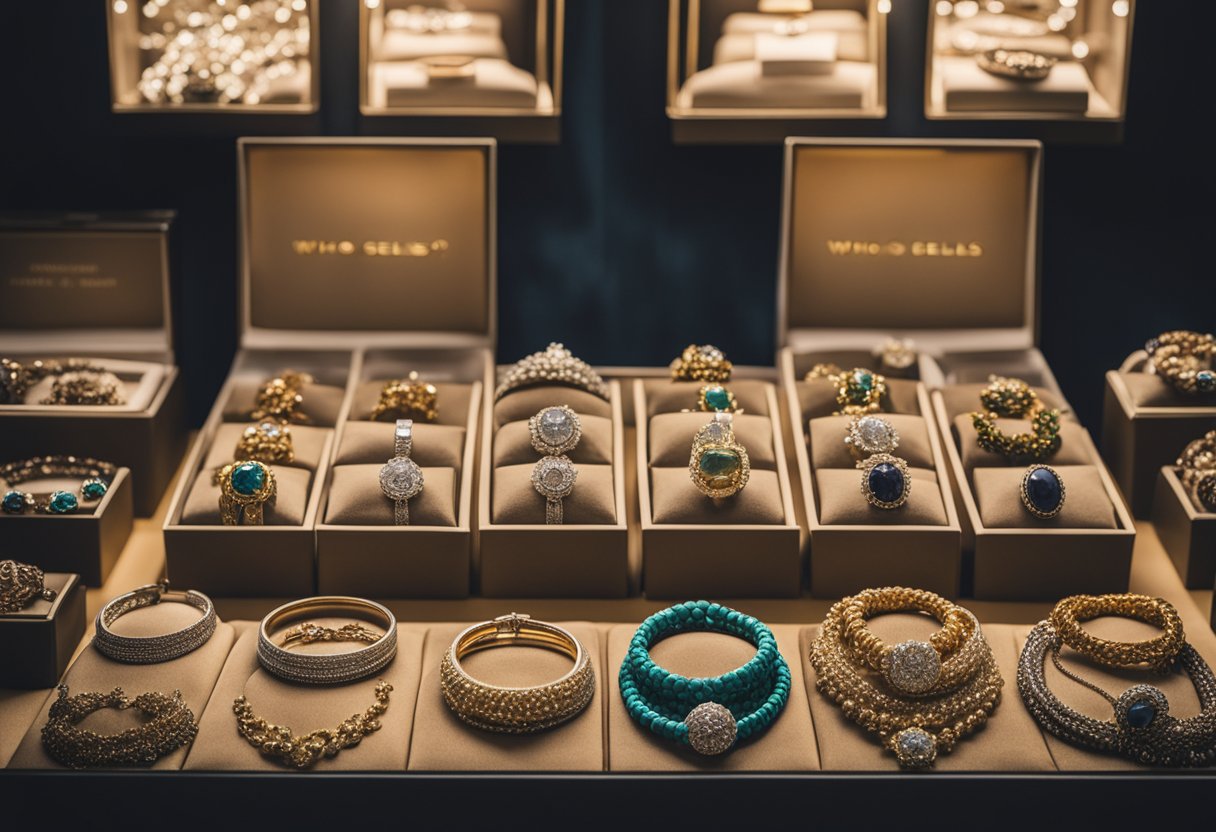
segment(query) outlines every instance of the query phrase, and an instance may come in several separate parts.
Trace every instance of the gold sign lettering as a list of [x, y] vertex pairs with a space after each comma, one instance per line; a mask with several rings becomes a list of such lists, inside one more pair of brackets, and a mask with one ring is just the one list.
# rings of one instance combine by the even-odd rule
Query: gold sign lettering
[[349, 240], [293, 240], [291, 245], [295, 254], [302, 256], [325, 255], [349, 256], [358, 254], [377, 257], [423, 257], [443, 254], [451, 248], [449, 242], [441, 238], [431, 241], [389, 241], [371, 240], [358, 244]]
[[880, 242], [857, 240], [835, 240], [825, 241], [829, 252], [832, 256], [890, 256], [897, 257], [909, 255], [916, 257], [982, 257], [985, 249], [979, 242], [915, 241], [908, 243], [897, 241]]

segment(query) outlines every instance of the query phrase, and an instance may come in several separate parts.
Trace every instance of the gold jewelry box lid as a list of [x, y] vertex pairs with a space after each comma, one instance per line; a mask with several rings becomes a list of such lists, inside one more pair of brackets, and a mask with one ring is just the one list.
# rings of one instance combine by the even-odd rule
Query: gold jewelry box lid
[[78, 351], [97, 356], [127, 356], [173, 364], [169, 234], [176, 212], [165, 210], [116, 212], [0, 212], [0, 354], [63, 354]]
[[496, 335], [496, 141], [485, 138], [241, 138], [238, 142], [240, 237], [240, 333], [243, 348], [348, 348], [354, 346], [493, 347]]
[[779, 346], [806, 347], [824, 343], [868, 349], [890, 336], [910, 338], [928, 353], [1029, 349], [1037, 344], [1042, 145], [1035, 140], [822, 139], [786, 138], [777, 306]]

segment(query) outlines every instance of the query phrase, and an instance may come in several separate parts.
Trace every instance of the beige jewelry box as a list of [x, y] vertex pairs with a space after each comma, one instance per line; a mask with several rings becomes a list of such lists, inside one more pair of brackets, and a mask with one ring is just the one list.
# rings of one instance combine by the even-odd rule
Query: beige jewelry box
[[0, 462], [60, 454], [97, 458], [130, 469], [135, 515], [154, 515], [176, 470], [185, 446], [184, 389], [174, 362], [170, 286], [170, 230], [175, 215], [170, 211], [100, 214], [7, 214], [0, 217], [0, 355], [24, 363], [41, 358], [90, 358], [113, 369], [123, 384], [127, 404], [111, 406], [70, 406], [37, 404], [49, 392], [50, 380], [44, 380], [28, 393], [28, 404], [0, 405]]
[[1173, 464], [1188, 443], [1216, 428], [1216, 394], [1185, 396], [1176, 392], [1161, 378], [1145, 371], [1146, 353], [1141, 350], [1131, 354], [1118, 371], [1107, 371], [1104, 400], [1102, 452], [1136, 517], [1147, 517], [1153, 507], [1154, 491], [1160, 466]]
[[566, 0], [465, 0], [454, 13], [460, 17], [458, 28], [430, 30], [412, 29], [406, 15], [427, 14], [441, 9], [419, 9], [414, 0], [385, 0], [359, 4], [360, 112], [371, 131], [392, 130], [396, 125], [409, 134], [492, 136], [502, 141], [557, 142], [560, 136]]
[[803, 131], [822, 119], [864, 122], [887, 117], [887, 18], [892, 8], [891, 0], [834, 0], [830, 2], [739, 2], [735, 0], [668, 0], [667, 112], [676, 142], [775, 141]]
[[1152, 513], [1153, 526], [1164, 548], [1170, 556], [1181, 579], [1188, 589], [1209, 589], [1216, 581], [1216, 513], [1203, 510], [1184, 487], [1172, 465], [1159, 468]]
[[[458, 597], [468, 593], [472, 532], [471, 465], [480, 391], [490, 377], [495, 326], [495, 143], [484, 139], [244, 139], [238, 142], [242, 244], [241, 346], [229, 377], [192, 450], [164, 525], [168, 575], [175, 583], [222, 596], [294, 597], [324, 591], [383, 595]], [[456, 421], [465, 429], [455, 453], [465, 477], [449, 476], [452, 526], [378, 526], [375, 512], [387, 502], [378, 485], [378, 468], [392, 455], [391, 424], [381, 458], [366, 472], [342, 456], [343, 441], [386, 379], [404, 377], [412, 368], [441, 385], [452, 384], [466, 391], [468, 413]], [[305, 386], [303, 410], [312, 424], [293, 426], [297, 459], [292, 465], [274, 466], [280, 490], [261, 527], [219, 525], [217, 488], [210, 482], [212, 468], [228, 461], [261, 382], [288, 368], [313, 374], [315, 382]], [[433, 494], [442, 495], [441, 478], [434, 478]], [[344, 514], [334, 508], [343, 500], [351, 508]]]
[[52, 687], [58, 682], [83, 636], [87, 625], [86, 608], [86, 590], [78, 574], [47, 572], [44, 579], [45, 588], [56, 590], [57, 596], [49, 601], [38, 598], [19, 613], [0, 614], [0, 688], [23, 689], [40, 689]]
[[[972, 577], [946, 593], [989, 599], [1023, 600], [1126, 589], [1135, 530], [1129, 515], [1087, 433], [1072, 422], [1084, 492], [1073, 494], [1075, 505], [1087, 494], [1109, 515], [1109, 528], [985, 527], [970, 474], [959, 449], [952, 420], [962, 411], [978, 408], [978, 393], [991, 373], [1021, 377], [1067, 406], [1047, 362], [1037, 348], [1038, 258], [1042, 146], [1032, 141], [787, 139], [786, 149], [786, 218], [782, 257], [782, 362], [789, 390], [817, 358], [835, 352], [862, 358], [891, 335], [911, 339], [920, 353], [916, 371], [923, 385], [921, 414], [933, 424], [937, 481], [944, 494], [954, 494], [946, 514], [958, 527], [964, 552], [962, 574]], [[868, 561], [825, 544], [815, 504], [808, 504], [813, 592], [820, 559], [838, 560], [861, 569]], [[831, 595], [902, 579], [900, 572], [879, 566], [856, 575], [854, 587], [834, 586]], [[920, 556], [930, 550], [912, 540], [886, 549]], [[799, 412], [797, 393], [792, 393], [791, 412]], [[1015, 487], [1004, 500], [1019, 500]]]

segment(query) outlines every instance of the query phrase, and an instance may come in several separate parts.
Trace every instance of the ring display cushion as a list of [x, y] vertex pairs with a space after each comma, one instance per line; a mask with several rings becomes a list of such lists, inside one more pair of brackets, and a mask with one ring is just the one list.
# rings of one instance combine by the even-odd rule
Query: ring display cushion
[[[1015, 632], [1026, 628], [995, 624], [982, 627], [1005, 683], [998, 706], [980, 731], [961, 740], [951, 752], [937, 757], [933, 770], [941, 772], [979, 771], [1054, 771], [1055, 765], [1039, 728], [1021, 702], [1016, 687], [1016, 673], [1020, 644], [1015, 639]], [[815, 672], [808, 658], [811, 644], [818, 634], [818, 627], [807, 627], [802, 630], [800, 657], [806, 689], [811, 692], [810, 706], [819, 744], [821, 763], [825, 770], [899, 772], [899, 767], [892, 753], [882, 748], [877, 738], [844, 716], [839, 706], [815, 691]], [[876, 616], [867, 622], [867, 627], [889, 645], [906, 640], [926, 640], [941, 626], [928, 616], [897, 613]]]
[[[837, 54], [841, 60], [866, 61], [868, 57], [868, 31], [865, 17], [858, 12], [850, 10], [824, 10], [798, 16], [799, 24], [807, 26], [807, 33], [830, 33], [838, 36]], [[723, 25], [723, 33], [714, 46], [714, 64], [751, 59], [755, 56], [755, 35], [776, 32], [775, 23], [789, 19], [774, 15], [747, 13], [736, 13], [728, 16]]]
[[[579, 640], [590, 655], [596, 678], [595, 694], [585, 710], [560, 726], [533, 734], [517, 735], [494, 733], [467, 725], [448, 708], [442, 697], [439, 672], [442, 658], [454, 638], [467, 624], [433, 625], [426, 635], [415, 725], [410, 745], [409, 770], [426, 771], [602, 771], [605, 765], [603, 717], [606, 685], [616, 686], [616, 669], [602, 666], [603, 646], [600, 629], [586, 621], [560, 624]], [[556, 681], [570, 671], [574, 662], [562, 653], [531, 646], [507, 645], [480, 651], [460, 659], [467, 673], [485, 684], [512, 687], [530, 687]]]
[[972, 474], [973, 488], [982, 524], [987, 528], [1065, 529], [1069, 528], [1116, 529], [1118, 525], [1110, 498], [1096, 467], [1089, 465], [1051, 465], [1065, 485], [1065, 502], [1059, 514], [1049, 519], [1040, 519], [1030, 514], [1021, 501], [1020, 490], [1025, 468], [976, 468]]
[[[1095, 684], [1117, 699], [1127, 689], [1138, 684], [1149, 684], [1161, 690], [1169, 700], [1169, 715], [1181, 719], [1193, 718], [1201, 712], [1198, 697], [1188, 676], [1177, 671], [1162, 675], [1143, 669], [1121, 669], [1102, 666], [1066, 646], [1061, 646], [1060, 655], [1063, 663], [1070, 671]], [[1123, 757], [1077, 747], [1042, 731], [1046, 743], [1058, 769], [1062, 771], [1149, 771], [1145, 767]], [[1049, 690], [1065, 705], [1088, 717], [1099, 720], [1110, 720], [1113, 716], [1112, 706], [1097, 694], [1061, 674], [1048, 656], [1045, 662], [1045, 677]], [[1142, 622], [1120, 617], [1102, 617], [1082, 623], [1086, 631], [1100, 638], [1118, 641], [1140, 641], [1160, 636], [1160, 630]], [[1017, 648], [1020, 653], [1030, 628], [1018, 628]], [[1006, 695], [1016, 696], [1016, 690], [1007, 688]], [[1024, 711], [1020, 699], [1015, 705]]]
[[[825, 378], [808, 381], [802, 380], [795, 383], [804, 420], [811, 419], [835, 414], [840, 408], [836, 401], [837, 387]], [[917, 390], [919, 382], [913, 380], [892, 378], [886, 379], [887, 393], [880, 401], [881, 411], [876, 415], [893, 414], [921, 415]]]
[[612, 407], [609, 402], [584, 390], [570, 386], [555, 384], [545, 384], [520, 388], [510, 391], [494, 404], [494, 422], [496, 429], [509, 422], [526, 421], [545, 407], [566, 405], [582, 417], [595, 416], [612, 419]]
[[753, 60], [719, 64], [700, 71], [688, 79], [679, 95], [681, 106], [695, 108], [859, 108], [866, 106], [876, 79], [876, 67], [866, 62], [838, 60], [831, 74], [817, 75], [763, 76], [761, 62]]
[[912, 525], [947, 526], [948, 520], [940, 487], [934, 470], [909, 467], [912, 484], [907, 502], [901, 507], [893, 509], [882, 509], [869, 505], [861, 489], [862, 472], [858, 469], [822, 469], [815, 472], [816, 495], [820, 522], [823, 526], [838, 525]]
[[[853, 468], [857, 462], [845, 440], [852, 416], [820, 416], [809, 421], [811, 461], [812, 469], [835, 468]], [[902, 414], [874, 414], [889, 422], [899, 434], [899, 445], [892, 453], [906, 461], [911, 467], [935, 468], [926, 421], [922, 417]]]
[[[982, 467], [1015, 467], [1024, 469], [1028, 463], [1011, 461], [999, 453], [987, 451], [979, 446], [977, 433], [970, 415], [965, 414], [955, 417], [954, 428], [964, 469], [970, 471]], [[1061, 421], [1060, 428], [1061, 445], [1059, 450], [1044, 463], [1056, 467], [1060, 465], [1086, 465], [1092, 463], [1086, 429], [1074, 421]], [[996, 426], [1007, 436], [1031, 432], [1032, 428], [1029, 419], [997, 418]]]
[[[120, 392], [124, 405], [87, 405], [91, 408], [95, 408], [99, 411], [111, 410], [118, 407], [131, 411], [139, 398], [139, 393], [144, 383], [144, 374], [128, 370], [124, 371], [110, 370], [120, 381]], [[42, 401], [51, 395], [57, 376], [49, 376], [37, 381], [26, 390], [22, 403], [28, 405], [41, 406]], [[96, 362], [105, 368], [105, 361]]]
[[[613, 448], [613, 427], [611, 419], [599, 416], [587, 416], [580, 413], [581, 437], [577, 446], [565, 454], [577, 465], [590, 464], [611, 465]], [[529, 425], [526, 419], [503, 424], [494, 436], [493, 463], [496, 468], [514, 465], [533, 464], [540, 458], [540, 454], [532, 447]]]
[[701, 493], [691, 481], [686, 462], [682, 468], [653, 467], [650, 472], [651, 482], [652, 522], [657, 524], [781, 525], [785, 523], [782, 497], [778, 475], [773, 471], [752, 469], [747, 486], [731, 497], [715, 500]]
[[[710, 413], [698, 411], [699, 390], [708, 382], [694, 381], [676, 381], [652, 379], [644, 381], [647, 405], [647, 414], [652, 417], [666, 413], [678, 413], [685, 410], [695, 410], [707, 420]], [[754, 379], [738, 379], [721, 383], [734, 395], [737, 405], [747, 415], [769, 417], [767, 392], [771, 384], [766, 381]]]
[[[395, 437], [395, 422], [348, 421], [344, 424], [334, 465], [373, 464], [382, 465], [394, 455]], [[410, 457], [421, 467], [443, 467], [459, 470], [462, 465], [466, 430], [464, 426], [422, 423], [415, 423]]]
[[[940, 391], [947, 414], [953, 419], [984, 409], [979, 395], [988, 388], [988, 383], [976, 384], [958, 384], [945, 387]], [[1041, 401], [1047, 408], [1062, 408], [1066, 406], [1054, 392], [1041, 387], [1031, 387]], [[1061, 410], [1061, 421], [1075, 421], [1075, 417], [1070, 410]]]
[[[533, 464], [503, 466], [493, 471], [491, 523], [507, 525], [546, 525], [546, 499], [536, 491], [531, 480]], [[616, 523], [616, 515], [612, 465], [581, 465], [571, 494], [562, 500], [564, 525], [595, 525]]]
[[[226, 662], [207, 709], [200, 719], [198, 734], [184, 768], [191, 770], [232, 770], [295, 771], [275, 760], [264, 756], [238, 734], [232, 707], [237, 696], [245, 695], [255, 714], [273, 724], [289, 727], [298, 736], [319, 729], [332, 729], [354, 714], [363, 714], [375, 701], [374, 691], [380, 678], [393, 685], [386, 712], [380, 717], [381, 728], [331, 758], [322, 758], [309, 771], [404, 770], [413, 723], [423, 639], [423, 630], [398, 627], [398, 655], [381, 673], [349, 684], [330, 686], [305, 686], [282, 681], [261, 668], [257, 660], [258, 622], [241, 622], [237, 641]], [[292, 648], [293, 652], [334, 653], [352, 650], [352, 643], [319, 642]], [[320, 617], [311, 620], [323, 626], [338, 627], [352, 619]]]
[[[415, 432], [424, 427], [443, 426], [451, 426], [463, 428], [467, 425], [472, 386], [468, 384], [431, 382], [436, 389], [438, 417], [434, 423], [422, 423], [415, 420]], [[390, 379], [380, 379], [361, 383], [356, 387], [348, 419], [347, 430], [351, 427], [350, 421], [370, 421], [372, 413], [380, 398], [380, 394], [385, 384]], [[391, 430], [395, 422], [395, 418], [391, 419], [386, 416], [376, 423], [387, 425]], [[425, 378], [421, 378], [419, 383], [428, 383]], [[387, 447], [392, 448], [391, 440]]]
[[[650, 464], [655, 467], [671, 467], [688, 466], [693, 438], [697, 431], [709, 424], [711, 417], [710, 413], [697, 412], [693, 413], [661, 413], [651, 418], [648, 435]], [[768, 416], [754, 415], [745, 413], [734, 415], [732, 424], [736, 440], [747, 450], [753, 473], [758, 469], [776, 470], [776, 462], [773, 448], [772, 421]]]
[[[318, 426], [333, 426], [336, 422], [345, 397], [345, 391], [342, 387], [319, 383], [309, 383], [303, 385], [300, 392], [303, 400], [297, 411], [307, 416], [311, 425]], [[266, 379], [243, 379], [235, 381], [223, 411], [224, 421], [249, 421], [250, 413], [254, 409], [257, 393], [271, 376]]]
[[[820, 769], [816, 732], [811, 719], [808, 692], [798, 671], [800, 626], [780, 624], [771, 626], [780, 652], [791, 668], [791, 682], [788, 702], [774, 722], [763, 733], [740, 743], [728, 753], [716, 756], [702, 756], [689, 747], [661, 738], [634, 722], [624, 705], [616, 677], [637, 627], [620, 623], [612, 627], [608, 635], [608, 666], [613, 678], [608, 687], [608, 715], [609, 769], [617, 771], [812, 771]], [[719, 633], [692, 631], [667, 638], [654, 645], [650, 652], [655, 662], [668, 671], [691, 677], [718, 676], [742, 666], [756, 655], [755, 647], [746, 641]]]
[[1122, 372], [1118, 373], [1134, 405], [1140, 407], [1216, 407], [1216, 393], [1191, 395], [1183, 394], [1176, 390], [1161, 377], [1155, 374], [1144, 372]]
[[[263, 505], [263, 525], [292, 526], [302, 525], [309, 499], [312, 473], [306, 469], [269, 465], [276, 481], [276, 498]], [[220, 486], [212, 481], [214, 470], [205, 468], [197, 474], [182, 512], [181, 525], [222, 525], [219, 506]]]
[[[379, 480], [380, 464], [340, 465], [334, 466], [324, 523], [331, 525], [393, 526], [395, 505], [381, 490]], [[410, 526], [456, 526], [456, 473], [454, 469], [443, 467], [422, 467], [424, 486], [419, 494], [408, 501]]]
[[[235, 639], [234, 626], [219, 621], [211, 638], [198, 649], [171, 661], [144, 665], [123, 664], [109, 659], [91, 645], [83, 650], [65, 674], [63, 683], [68, 685], [70, 695], [86, 692], [108, 692], [120, 686], [130, 699], [150, 690], [167, 694], [180, 689], [184, 700], [197, 720], [201, 717]], [[116, 634], [132, 637], [156, 636], [180, 630], [199, 619], [199, 609], [179, 603], [163, 603], [134, 610], [116, 620], [110, 627]], [[57, 768], [63, 767], [47, 755], [41, 742], [41, 729], [47, 722], [49, 709], [55, 698], [52, 692], [9, 763], [10, 769]], [[112, 734], [140, 725], [143, 721], [135, 709], [124, 711], [108, 708], [92, 714], [81, 724], [88, 729], [104, 734]], [[181, 768], [187, 756], [189, 746], [182, 746], [155, 762], [152, 769], [174, 770]]]
[[[297, 467], [315, 471], [320, 464], [323, 448], [331, 432], [329, 428], [321, 428], [302, 425], [291, 425], [290, 429], [291, 439], [295, 457], [293, 463], [275, 463], [285, 467]], [[256, 426], [256, 421], [245, 423], [224, 423], [218, 427], [207, 454], [203, 468], [208, 472], [236, 460], [235, 451], [239, 441], [247, 427]], [[391, 450], [392, 444], [390, 439], [388, 446]]]
[[464, 56], [507, 59], [507, 49], [495, 27], [494, 31], [439, 33], [418, 34], [413, 32], [387, 28], [379, 42], [375, 56], [378, 61], [411, 61], [433, 56]]
[[437, 80], [432, 78], [427, 64], [417, 61], [378, 61], [371, 66], [371, 85], [381, 91], [384, 106], [393, 107], [427, 106], [536, 108], [538, 101], [539, 88], [535, 76], [503, 59], [480, 57], [472, 60], [472, 75], [466, 78]]

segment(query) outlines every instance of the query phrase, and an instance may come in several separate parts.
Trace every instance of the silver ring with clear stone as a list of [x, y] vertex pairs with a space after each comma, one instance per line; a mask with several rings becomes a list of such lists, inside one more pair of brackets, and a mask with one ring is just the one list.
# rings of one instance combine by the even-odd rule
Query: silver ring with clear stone
[[844, 442], [858, 461], [874, 454], [891, 454], [898, 448], [900, 439], [898, 432], [888, 420], [875, 415], [853, 416], [847, 426]]
[[528, 421], [532, 447], [538, 452], [546, 455], [555, 456], [565, 454], [573, 450], [581, 439], [581, 422], [574, 410], [565, 405], [545, 407]]
[[410, 457], [412, 449], [412, 435], [413, 419], [399, 419], [396, 423], [394, 441], [394, 456], [380, 469], [379, 478], [381, 489], [387, 498], [394, 502], [394, 525], [410, 525], [408, 501], [423, 491], [424, 479], [421, 469]]
[[[209, 640], [216, 629], [217, 619], [213, 603], [208, 596], [193, 590], [182, 592], [169, 591], [166, 584], [155, 584], [141, 587], [110, 600], [99, 612], [95, 621], [95, 635], [93, 643], [97, 650], [113, 660], [130, 664], [151, 664], [169, 661], [185, 655], [199, 648]], [[203, 614], [198, 620], [184, 629], [158, 636], [144, 637], [121, 636], [113, 632], [109, 627], [119, 618], [136, 609], [158, 605], [163, 602], [183, 603], [196, 608]]]
[[534, 465], [531, 478], [535, 490], [546, 498], [546, 525], [561, 525], [564, 521], [564, 516], [562, 500], [571, 494], [577, 477], [577, 469], [569, 458], [563, 455], [544, 456]]

